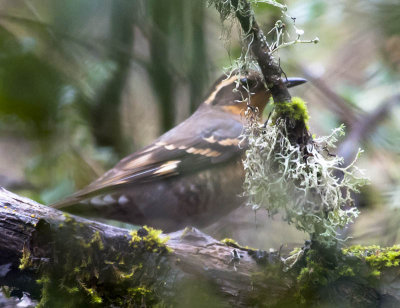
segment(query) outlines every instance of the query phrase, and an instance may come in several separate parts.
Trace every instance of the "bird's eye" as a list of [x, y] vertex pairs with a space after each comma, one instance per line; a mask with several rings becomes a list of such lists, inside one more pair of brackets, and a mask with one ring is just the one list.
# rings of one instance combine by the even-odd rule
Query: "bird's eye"
[[241, 85], [245, 87], [246, 88], [252, 88], [256, 83], [256, 81], [255, 80], [244, 77], [240, 79], [240, 81]]

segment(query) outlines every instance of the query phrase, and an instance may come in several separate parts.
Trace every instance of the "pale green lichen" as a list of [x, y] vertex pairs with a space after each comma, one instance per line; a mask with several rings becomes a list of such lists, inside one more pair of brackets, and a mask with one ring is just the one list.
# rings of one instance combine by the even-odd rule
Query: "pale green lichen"
[[[259, 3], [265, 3], [277, 7], [283, 11], [286, 11], [286, 6], [279, 3], [273, 0], [251, 0], [246, 2], [241, 0], [208, 0], [208, 6], [214, 6], [219, 13], [223, 24], [226, 21], [230, 21], [230, 26], [226, 27], [224, 32], [226, 32], [225, 39], [229, 41], [232, 26], [235, 24], [234, 22], [238, 16], [248, 17], [249, 25], [248, 29], [249, 31], [254, 20], [254, 13], [252, 6], [256, 5]], [[232, 65], [225, 69], [227, 75], [231, 75], [234, 72], [240, 75], [243, 72], [250, 70], [260, 71], [259, 65], [252, 55], [250, 51], [253, 40], [253, 33], [239, 30], [243, 42], [240, 57], [232, 62]], [[265, 46], [269, 49], [269, 44], [265, 36], [260, 31], [259, 35], [259, 39], [264, 42]]]
[[[222, 22], [231, 18], [235, 18], [235, 16], [238, 11], [245, 16], [251, 15], [253, 14], [252, 9], [249, 10], [245, 1], [239, 0], [208, 0], [208, 6], [214, 6], [220, 14]], [[257, 5], [261, 3], [267, 4], [279, 8], [283, 12], [287, 12], [287, 6], [278, 2], [274, 0], [249, 0], [248, 3], [252, 6]]]
[[[285, 220], [295, 225], [297, 229], [307, 232], [316, 240], [329, 246], [337, 242], [337, 229], [342, 228], [355, 219], [359, 213], [353, 205], [351, 192], [358, 192], [359, 187], [366, 184], [367, 180], [354, 164], [362, 151], [357, 152], [356, 160], [346, 167], [340, 167], [343, 162], [343, 158], [330, 154], [328, 150], [335, 147], [337, 136], [344, 135], [344, 126], [334, 129], [330, 136], [318, 138], [305, 145], [294, 144], [288, 139], [287, 124], [287, 116], [292, 116], [294, 120], [304, 121], [307, 125], [308, 115], [305, 105], [300, 99], [295, 99], [297, 106], [292, 108], [285, 104], [277, 111], [283, 113], [285, 118], [273, 115], [275, 125], [264, 127], [260, 125], [257, 118], [249, 108], [247, 112], [248, 121], [243, 134], [243, 140], [248, 141], [248, 149], [243, 163], [245, 171], [244, 193], [248, 198], [248, 203], [254, 209], [265, 208], [271, 216], [280, 211], [283, 212]], [[341, 180], [337, 177], [337, 172], [341, 172], [344, 176]]]

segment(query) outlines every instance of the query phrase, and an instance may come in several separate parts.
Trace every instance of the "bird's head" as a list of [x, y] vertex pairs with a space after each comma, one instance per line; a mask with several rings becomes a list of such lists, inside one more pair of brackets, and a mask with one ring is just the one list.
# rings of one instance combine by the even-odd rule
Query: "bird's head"
[[[252, 107], [257, 107], [262, 112], [269, 100], [270, 94], [264, 83], [263, 78], [259, 72], [255, 71], [250, 71], [245, 74], [238, 76], [238, 74], [232, 74], [229, 78], [225, 75], [221, 76], [214, 84], [207, 96], [203, 104], [222, 109], [224, 111], [240, 115], [246, 110], [248, 101]], [[285, 81], [288, 88], [305, 83], [307, 80], [300, 78], [289, 78]]]

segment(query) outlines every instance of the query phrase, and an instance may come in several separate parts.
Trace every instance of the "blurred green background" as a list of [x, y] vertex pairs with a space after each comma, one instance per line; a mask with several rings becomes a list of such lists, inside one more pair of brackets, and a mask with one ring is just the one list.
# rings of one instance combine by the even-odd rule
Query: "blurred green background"
[[[200, 103], [209, 86], [240, 54], [241, 49], [238, 31], [228, 23], [222, 25], [217, 12], [199, 0], [68, 0], [0, 1], [0, 186], [47, 204], [58, 200], [85, 186], [126, 155], [142, 147], [190, 115]], [[320, 38], [320, 44], [298, 45], [279, 51], [281, 66], [287, 75], [308, 78], [309, 83], [292, 92], [308, 101], [311, 117], [311, 130], [317, 134], [327, 134], [341, 123], [346, 123], [348, 133], [337, 150], [349, 162], [359, 147], [365, 148], [365, 153], [360, 162], [372, 182], [357, 199], [363, 215], [347, 233], [353, 235], [356, 242], [390, 244], [399, 240], [400, 174], [400, 7], [398, 0], [291, 0], [286, 2], [289, 16], [296, 17], [296, 26], [305, 30], [304, 39]], [[250, 245], [262, 248], [278, 247], [283, 243], [300, 243], [307, 237], [289, 228], [278, 219], [267, 219], [266, 214], [258, 213], [256, 217], [248, 207], [228, 215], [222, 222], [206, 230], [219, 238], [228, 236]], [[267, 33], [280, 17], [280, 11], [267, 5], [259, 5], [256, 9], [258, 22]], [[291, 21], [285, 19], [291, 38], [295, 38]]]

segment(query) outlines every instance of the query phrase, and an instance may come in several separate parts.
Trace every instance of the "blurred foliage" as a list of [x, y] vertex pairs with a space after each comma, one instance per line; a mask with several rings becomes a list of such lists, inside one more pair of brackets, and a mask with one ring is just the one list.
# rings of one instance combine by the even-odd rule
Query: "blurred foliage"
[[[120, 110], [133, 67], [140, 66], [148, 73], [144, 78], [150, 85], [158, 101], [161, 123], [149, 123], [159, 126], [159, 133], [174, 126], [177, 104], [188, 104], [186, 116], [197, 107], [208, 83], [209, 66], [205, 41], [205, 5], [200, 1], [177, 1], [122, 1], [5, 1], [0, 6], [0, 126], [5, 134], [22, 135], [25, 141], [33, 141], [33, 148], [25, 165], [27, 178], [35, 187], [31, 196], [40, 201], [51, 202], [85, 185], [135, 148], [134, 143], [123, 130], [123, 116]], [[189, 102], [176, 100], [182, 83], [188, 90]], [[139, 36], [140, 43], [135, 43], [135, 35]]]
[[[218, 14], [212, 9], [206, 7], [206, 1], [192, 0], [87, 0], [83, 1], [41, 0], [5, 0], [0, 4], [0, 172], [8, 180], [0, 183], [11, 189], [18, 187], [27, 195], [41, 202], [53, 202], [86, 185], [127, 154], [141, 147], [188, 116], [200, 103], [209, 86], [235, 59], [241, 51], [236, 27], [226, 23], [222, 27]], [[388, 99], [399, 93], [400, 49], [400, 6], [397, 0], [287, 0], [288, 14], [296, 19], [296, 26], [305, 30], [304, 38], [320, 37], [319, 45], [299, 45], [279, 51], [282, 67], [287, 75], [305, 76], [311, 80], [310, 84], [293, 90], [294, 94], [302, 97], [309, 102], [311, 130], [324, 135], [344, 121], [350, 133], [357, 122], [372, 114]], [[374, 123], [367, 134], [352, 144], [356, 151], [360, 145], [367, 151], [361, 160], [372, 180], [374, 196], [364, 195], [362, 204], [367, 207], [388, 210], [389, 205], [395, 205], [400, 193], [400, 133], [400, 108], [398, 103], [386, 114], [384, 120]], [[260, 3], [256, 8], [257, 19], [267, 34], [280, 16], [279, 10]], [[261, 244], [248, 242], [257, 237], [247, 237], [229, 223], [218, 225], [220, 233], [255, 246]], [[248, 224], [254, 224], [250, 214], [244, 216]], [[287, 27], [291, 30], [291, 18], [284, 17]], [[7, 149], [20, 149], [18, 154]], [[23, 177], [19, 176], [21, 169], [25, 172]]]
[[0, 48], [1, 52], [0, 67], [0, 76], [1, 80], [0, 89], [1, 112], [2, 116], [14, 116], [20, 121], [24, 122], [29, 128], [28, 132], [36, 137], [47, 136], [56, 126], [54, 119], [57, 114], [57, 106], [53, 101], [61, 95], [62, 77], [56, 69], [36, 56], [24, 42], [20, 42], [13, 34], [2, 28], [0, 31]]

